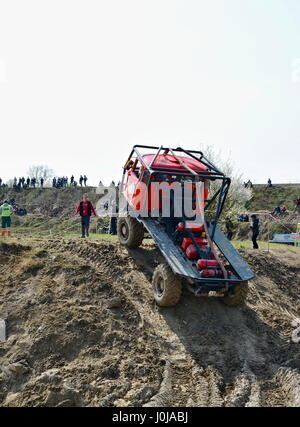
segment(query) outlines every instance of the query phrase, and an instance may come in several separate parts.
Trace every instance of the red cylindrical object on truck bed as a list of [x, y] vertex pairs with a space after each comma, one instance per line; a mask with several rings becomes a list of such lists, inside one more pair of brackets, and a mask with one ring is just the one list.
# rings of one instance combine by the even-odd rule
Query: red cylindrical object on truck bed
[[182, 222], [179, 222], [177, 226], [178, 231], [181, 232], [186, 231], [187, 229], [194, 233], [197, 232], [203, 232], [204, 230], [204, 226], [198, 223], [188, 222], [187, 221], [185, 228]]
[[217, 260], [213, 260], [199, 259], [197, 263], [197, 266], [199, 270], [203, 270], [208, 268], [209, 267], [218, 267], [219, 265], [218, 261]]
[[[219, 272], [219, 276], [222, 277], [224, 277], [223, 271], [221, 269]], [[232, 276], [233, 274], [230, 270], [228, 271], [227, 272], [228, 277]]]
[[198, 252], [196, 248], [193, 244], [190, 244], [187, 248], [185, 252], [187, 257], [190, 259], [195, 259], [199, 258]]
[[[187, 238], [185, 237], [182, 242], [181, 247], [184, 251], [186, 250], [189, 245], [193, 244], [193, 242], [192, 238]], [[202, 238], [195, 238], [196, 242], [200, 245], [207, 245], [207, 240]]]
[[205, 270], [207, 269], [203, 270], [202, 269], [201, 274], [202, 276], [206, 277], [210, 276], [211, 277], [215, 277], [217, 272], [214, 270]]

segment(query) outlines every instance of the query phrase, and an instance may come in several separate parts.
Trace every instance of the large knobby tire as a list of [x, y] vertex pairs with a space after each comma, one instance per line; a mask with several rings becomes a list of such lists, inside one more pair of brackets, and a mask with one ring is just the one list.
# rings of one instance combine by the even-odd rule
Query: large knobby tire
[[231, 306], [238, 306], [242, 305], [246, 302], [248, 291], [248, 283], [247, 281], [235, 286], [234, 293], [233, 295], [228, 295], [222, 298], [222, 300], [226, 305]]
[[144, 228], [142, 224], [136, 219], [132, 217], [129, 216], [125, 217], [120, 217], [118, 221], [117, 228], [118, 236], [121, 244], [133, 249], [139, 247], [142, 243], [144, 235]]
[[182, 290], [182, 286], [180, 278], [174, 274], [168, 265], [164, 264], [161, 264], [156, 267], [153, 274], [152, 283], [154, 295], [155, 300], [158, 305], [162, 307], [166, 307], [175, 306], [179, 301], [181, 296]]

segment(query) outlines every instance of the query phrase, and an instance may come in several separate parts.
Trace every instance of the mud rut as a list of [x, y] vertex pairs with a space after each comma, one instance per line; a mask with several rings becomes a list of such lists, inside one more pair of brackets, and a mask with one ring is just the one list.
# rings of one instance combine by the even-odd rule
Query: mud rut
[[[261, 262], [265, 269], [251, 284], [247, 306], [232, 308], [224, 305], [217, 299], [197, 298], [186, 291], [178, 307], [160, 310], [153, 302], [151, 284], [151, 275], [156, 265], [163, 260], [155, 247], [142, 248], [131, 252], [118, 246], [118, 255], [123, 261], [121, 266], [118, 259], [104, 259], [100, 249], [103, 244], [87, 242], [69, 242], [66, 249], [80, 257], [95, 268], [106, 272], [109, 278], [119, 284], [125, 296], [139, 312], [142, 328], [151, 329], [157, 336], [157, 341], [160, 345], [165, 365], [159, 390], [143, 406], [226, 406], [231, 407], [250, 406], [300, 406], [300, 344], [291, 342], [291, 323], [297, 316], [295, 308], [295, 299], [299, 297], [299, 268], [294, 269], [293, 273], [288, 278], [296, 288], [294, 294], [288, 289], [283, 297], [278, 283], [271, 282], [268, 272], [274, 260], [271, 255], [266, 255], [266, 260]], [[122, 401], [122, 395], [119, 404], [130, 405], [129, 401]], [[249, 260], [250, 264], [256, 262], [254, 254]]]
[[[53, 240], [28, 242], [45, 252], [46, 259], [42, 257], [43, 275], [27, 273], [25, 279], [17, 279], [17, 285], [11, 285], [3, 295], [11, 305], [12, 342], [0, 351], [5, 372], [0, 377], [0, 396], [6, 386], [2, 404], [10, 406], [26, 405], [59, 406], [230, 406], [300, 406], [300, 345], [291, 341], [293, 329], [292, 322], [300, 311], [300, 264], [271, 253], [249, 251], [243, 254], [257, 273], [257, 277], [251, 284], [247, 305], [237, 308], [226, 307], [219, 299], [196, 298], [186, 290], [180, 302], [175, 308], [161, 309], [154, 303], [151, 286], [151, 277], [154, 269], [163, 259], [155, 247], [150, 245], [131, 251], [112, 243], [75, 240]], [[74, 263], [90, 268], [81, 276], [73, 277], [80, 282], [72, 286], [73, 276], [66, 282], [58, 267], [57, 276], [47, 261], [58, 257], [52, 254], [63, 254]], [[9, 357], [17, 362], [20, 344], [27, 349], [30, 370], [28, 378], [20, 376], [19, 382], [11, 382], [7, 369]], [[78, 384], [80, 393], [61, 385], [63, 375], [72, 376], [72, 384]], [[55, 319], [61, 313], [66, 322], [72, 308], [74, 316], [65, 326]], [[107, 316], [107, 324], [116, 330], [108, 330], [96, 319]], [[14, 369], [29, 370], [22, 360], [13, 365]], [[120, 381], [114, 377], [119, 368], [123, 371]], [[107, 301], [114, 308], [113, 316], [107, 310]], [[149, 373], [136, 378], [137, 370]], [[42, 282], [51, 274], [54, 282]], [[118, 309], [120, 296], [125, 307]], [[1, 268], [1, 274], [5, 272], [5, 263]], [[54, 351], [62, 345], [60, 354]], [[37, 317], [40, 309], [44, 317]], [[56, 362], [58, 368], [50, 370]], [[80, 350], [84, 356], [78, 358]], [[80, 340], [82, 347], [77, 349]], [[21, 334], [14, 339], [14, 334]], [[74, 334], [70, 335], [70, 327]]]

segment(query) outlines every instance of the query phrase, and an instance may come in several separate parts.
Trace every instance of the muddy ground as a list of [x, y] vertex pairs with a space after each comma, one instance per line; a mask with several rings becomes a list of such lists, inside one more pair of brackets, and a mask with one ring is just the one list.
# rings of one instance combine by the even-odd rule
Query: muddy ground
[[0, 244], [0, 317], [6, 319], [8, 340], [0, 345], [0, 406], [259, 406], [300, 406], [300, 343], [292, 341], [292, 332], [297, 338], [296, 320], [300, 314], [300, 256], [294, 253], [246, 251], [242, 253], [258, 275], [251, 283], [247, 305], [237, 308], [226, 307], [219, 299], [197, 298], [186, 292], [176, 308], [157, 308], [152, 298], [151, 274], [162, 258], [153, 245], [129, 252], [117, 244], [102, 241], [22, 239]]

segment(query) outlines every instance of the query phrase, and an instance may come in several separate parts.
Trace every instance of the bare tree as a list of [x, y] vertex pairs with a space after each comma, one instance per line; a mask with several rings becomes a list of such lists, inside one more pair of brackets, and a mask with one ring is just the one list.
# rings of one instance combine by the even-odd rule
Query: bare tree
[[43, 178], [45, 183], [54, 175], [54, 171], [46, 165], [33, 165], [35, 166], [31, 166], [28, 170], [27, 173], [30, 178], [36, 178], [37, 182], [40, 182], [40, 179]]

